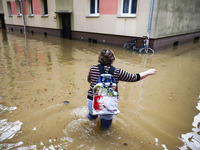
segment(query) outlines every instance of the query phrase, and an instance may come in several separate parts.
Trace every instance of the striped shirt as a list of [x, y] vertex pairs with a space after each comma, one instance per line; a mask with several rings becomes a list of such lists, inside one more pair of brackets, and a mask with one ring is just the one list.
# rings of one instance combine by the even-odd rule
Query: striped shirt
[[[128, 72], [118, 68], [115, 68], [113, 75], [117, 83], [120, 81], [131, 82], [135, 82], [140, 80], [140, 75], [138, 74], [134, 74], [128, 73]], [[98, 79], [100, 75], [100, 71], [98, 66], [97, 65], [93, 65], [90, 70], [88, 74], [88, 81], [90, 84], [90, 88], [88, 92], [88, 98], [92, 100], [93, 98], [93, 87], [95, 86]], [[110, 68], [110, 66], [104, 66], [105, 73], [109, 73], [108, 72]]]

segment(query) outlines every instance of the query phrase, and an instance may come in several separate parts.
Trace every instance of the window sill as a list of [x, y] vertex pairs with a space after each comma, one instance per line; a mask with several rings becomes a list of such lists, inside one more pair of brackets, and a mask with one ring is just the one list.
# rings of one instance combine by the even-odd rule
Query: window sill
[[22, 17], [22, 14], [18, 14], [17, 17]]
[[87, 15], [86, 18], [99, 18], [101, 16], [97, 15]]
[[29, 17], [34, 17], [34, 14], [30, 14], [30, 15], [27, 16]]
[[41, 15], [41, 17], [48, 17], [50, 15], [47, 14], [43, 14], [45, 15]]
[[136, 18], [136, 15], [118, 15], [117, 18]]

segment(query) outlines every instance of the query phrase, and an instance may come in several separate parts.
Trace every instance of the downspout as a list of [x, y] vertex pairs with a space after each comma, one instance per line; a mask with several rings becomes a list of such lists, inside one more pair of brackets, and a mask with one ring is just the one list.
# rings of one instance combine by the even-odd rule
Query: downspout
[[154, 0], [151, 0], [150, 9], [149, 19], [147, 33], [147, 37], [148, 39], [146, 44], [147, 44], [148, 47], [149, 45], [149, 41], [151, 29], [152, 17], [153, 12]]
[[24, 11], [23, 0], [21, 0], [22, 6], [23, 19], [24, 27], [24, 33], [26, 33], [26, 31], [25, 18]]

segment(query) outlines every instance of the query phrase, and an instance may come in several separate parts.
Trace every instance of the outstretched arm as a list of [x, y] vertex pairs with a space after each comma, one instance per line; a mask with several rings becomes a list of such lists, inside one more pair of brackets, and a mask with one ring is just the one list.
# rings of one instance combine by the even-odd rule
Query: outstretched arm
[[157, 71], [156, 69], [150, 69], [141, 73], [139, 73], [140, 77], [140, 81], [141, 80], [145, 78], [150, 75], [155, 75]]

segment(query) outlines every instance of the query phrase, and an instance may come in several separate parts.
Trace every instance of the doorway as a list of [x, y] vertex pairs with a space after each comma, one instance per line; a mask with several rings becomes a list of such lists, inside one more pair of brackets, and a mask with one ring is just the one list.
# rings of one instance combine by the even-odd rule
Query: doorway
[[62, 16], [62, 37], [65, 38], [71, 39], [71, 14], [61, 14]]
[[1, 28], [4, 29], [5, 29], [5, 25], [4, 14], [0, 14], [0, 20]]

